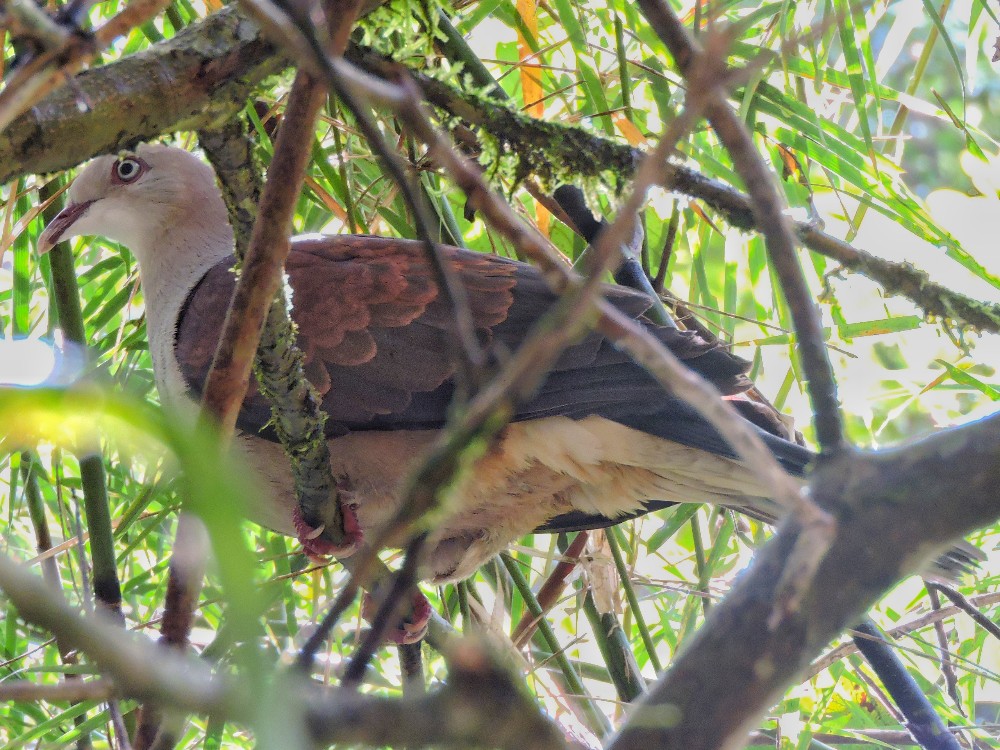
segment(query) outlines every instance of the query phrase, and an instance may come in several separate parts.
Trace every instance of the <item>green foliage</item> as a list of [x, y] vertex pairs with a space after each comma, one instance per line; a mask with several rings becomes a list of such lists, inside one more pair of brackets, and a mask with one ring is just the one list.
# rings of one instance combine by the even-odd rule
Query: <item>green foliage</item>
[[[996, 217], [998, 174], [998, 82], [987, 58], [996, 27], [989, 3], [876, 3], [715, 2], [712, 22], [739, 30], [730, 49], [730, 65], [755, 70], [731, 96], [779, 176], [797, 218], [826, 223], [827, 231], [885, 258], [910, 261], [944, 284], [997, 302], [1000, 268], [982, 245], [971, 246], [961, 219], [929, 208], [936, 194], [958, 193], [984, 233]], [[163, 601], [176, 509], [185, 501], [204, 517], [213, 539], [215, 558], [198, 610], [194, 643], [207, 662], [261, 681], [261, 696], [281, 697], [266, 677], [270, 666], [289, 660], [345, 579], [338, 566], [315, 569], [284, 538], [236, 520], [246, 488], [208, 436], [182, 437], [179, 427], [156, 408], [135, 268], [128, 252], [97, 239], [73, 243], [87, 342], [105, 387], [0, 393], [0, 503], [6, 554], [28, 561], [38, 542], [26, 505], [35, 481], [66, 600], [90, 607], [79, 463], [62, 425], [69, 424], [104, 456], [127, 625], [145, 632], [155, 627]], [[627, 0], [540, 3], [532, 19], [521, 18], [513, 3], [481, 0], [451, 6], [398, 0], [366, 19], [358, 38], [409, 66], [482, 96], [463, 63], [439, 53], [438, 13], [445, 12], [519, 110], [529, 72], [541, 85], [543, 120], [639, 147], [662, 132], [684, 105], [685, 83], [635, 5]], [[851, 441], [862, 447], [882, 447], [990, 412], [1000, 390], [996, 340], [972, 338], [858, 277], [842, 276], [830, 260], [803, 256], [805, 271], [822, 309]], [[794, 333], [759, 237], [737, 231], [697, 200], [655, 192], [644, 215], [648, 266], [653, 273], [668, 258], [667, 290], [753, 366], [759, 389], [811, 436], [804, 382], [793, 355]], [[614, 609], [644, 678], [651, 679], [687, 641], [766, 533], [755, 521], [685, 506], [618, 528], [589, 568], [609, 574], [619, 592]], [[317, 128], [306, 189], [298, 202], [295, 231], [358, 232], [412, 236], [412, 226], [398, 191], [339, 104], [330, 102]], [[529, 686], [554, 716], [581, 705], [585, 724], [598, 733], [621, 716], [608, 662], [581, 612], [582, 590], [569, 587], [521, 655]], [[816, 732], [851, 737], [875, 728], [899, 729], [870, 686], [866, 666], [849, 658], [805, 680], [777, 704], [765, 729], [781, 728], [782, 747], [806, 747]], [[433, 604], [461, 629], [482, 626], [503, 637], [538, 608], [532, 598], [559, 561], [554, 539], [536, 534], [462, 587], [428, 592]], [[41, 177], [5, 186], [0, 255], [0, 334], [7, 337], [51, 335], [54, 322], [48, 261], [31, 254], [42, 225], [32, 213]], [[98, 748], [108, 746], [107, 707], [91, 701], [69, 706], [24, 701], [0, 707], [0, 742], [5, 747], [66, 747], [87, 731]], [[527, 193], [532, 179], [566, 178], [564, 165], [526, 164], [490, 134], [478, 131], [479, 158], [494, 185], [574, 259], [583, 245]], [[512, 255], [514, 250], [477, 217], [466, 218], [464, 195], [438, 175], [396, 121], [383, 115], [379, 126], [426, 171], [423, 185], [441, 220], [441, 232], [473, 249]], [[1000, 646], [960, 617], [944, 627], [957, 662], [957, 692], [968, 715], [1000, 700]], [[53, 684], [67, 669], [90, 675], [93, 666], [64, 664], [47, 634], [25, 624], [3, 603], [0, 616], [0, 683], [20, 677]], [[940, 654], [934, 631], [926, 624], [898, 642], [939, 712], [960, 727], [971, 723], [940, 686]], [[182, 0], [103, 54], [103, 62], [144, 49], [207, 14], [202, 4]], [[679, 160], [711, 178], [740, 187], [729, 158], [712, 131], [701, 124], [679, 144]], [[928, 610], [927, 596], [912, 581], [902, 585], [873, 616], [886, 628], [906, 625]], [[210, 726], [197, 716], [181, 737], [181, 747], [250, 747], [254, 742], [240, 726]], [[357, 643], [359, 613], [353, 609], [335, 631], [322, 663], [334, 674]], [[611, 218], [626, 181], [610, 175], [580, 182], [596, 210]], [[399, 693], [399, 666], [386, 650], [376, 661], [371, 689]], [[280, 75], [258, 94], [272, 114], [281, 114], [290, 78]], [[968, 596], [997, 592], [996, 560], [960, 589]], [[711, 32], [704, 5], [683, 4], [686, 22], [702, 40]], [[265, 120], [248, 106], [264, 164], [272, 156]], [[89, 14], [95, 27], [125, 6], [118, 1], [95, 4]], [[998, 529], [987, 529], [975, 541], [987, 551], [997, 545]], [[664, 246], [675, 205], [680, 220], [675, 244]], [[426, 650], [433, 680], [444, 675], [443, 661]], [[287, 707], [275, 701], [260, 726]], [[996, 620], [996, 596], [980, 606]], [[186, 468], [187, 484], [177, 481], [177, 462]], [[160, 462], [165, 444], [174, 458]]]

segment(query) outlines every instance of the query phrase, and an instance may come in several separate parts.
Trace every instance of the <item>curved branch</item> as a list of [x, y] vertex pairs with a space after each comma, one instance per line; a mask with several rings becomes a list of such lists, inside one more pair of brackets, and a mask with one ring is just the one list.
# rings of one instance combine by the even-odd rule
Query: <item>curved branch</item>
[[82, 615], [48, 588], [42, 579], [28, 572], [8, 557], [0, 555], [0, 587], [25, 621], [44, 627], [62, 641], [87, 655], [115, 683], [115, 694], [154, 702], [198, 713], [217, 714], [247, 721], [252, 700], [247, 691], [238, 681], [213, 675], [210, 667], [199, 660], [158, 649], [153, 642], [126, 631], [99, 615]]
[[851, 624], [900, 578], [914, 572], [953, 538], [994, 521], [1000, 514], [995, 488], [1000, 480], [1000, 419], [1000, 415], [941, 432], [908, 446], [871, 453], [847, 452], [817, 467], [811, 487], [818, 503], [838, 516], [838, 533], [812, 581], [802, 593], [801, 607], [771, 627], [778, 581], [802, 531], [791, 517], [758, 553], [751, 568], [710, 615], [706, 623], [610, 745], [609, 750], [654, 747], [696, 749], [734, 746], [757, 724], [766, 711], [808, 666], [808, 660], [843, 629]]
[[[263, 39], [256, 24], [231, 5], [146, 51], [77, 75], [71, 85], [51, 94], [0, 133], [0, 184], [26, 174], [42, 174], [71, 168], [94, 155], [112, 152], [174, 131], [210, 128], [241, 111], [251, 90], [265, 78], [286, 68], [290, 62]], [[430, 103], [488, 132], [542, 176], [556, 163], [576, 175], [595, 176], [609, 171], [624, 177], [631, 176], [643, 154], [640, 150], [570, 126], [540, 121], [511, 111], [493, 99], [463, 92], [419, 73], [411, 73]], [[906, 296], [931, 316], [948, 319], [979, 332], [1000, 333], [1000, 305], [982, 302], [930, 281], [927, 274], [911, 266], [881, 259], [800, 221], [793, 226], [805, 246], [880, 284], [888, 293]], [[664, 187], [703, 202], [735, 227], [748, 232], [757, 229], [748, 197], [736, 189], [680, 165], [667, 164]], [[352, 45], [346, 56], [380, 76], [399, 67], [370, 51]]]
[[709, 51], [704, 50], [692, 40], [680, 20], [664, 0], [639, 0], [640, 7], [653, 29], [669, 49], [688, 84], [688, 100], [704, 101], [705, 115], [732, 160], [734, 166], [748, 189], [757, 225], [764, 237], [770, 265], [778, 277], [799, 339], [798, 354], [806, 379], [807, 390], [814, 414], [816, 436], [823, 454], [836, 452], [844, 446], [844, 434], [836, 383], [824, 340], [819, 311], [806, 282], [798, 257], [796, 239], [784, 215], [786, 205], [772, 172], [765, 165], [753, 142], [751, 134], [729, 104], [723, 83], [726, 76], [727, 42], [722, 31], [707, 36]]
[[[557, 750], [565, 747], [559, 729], [541, 713], [517, 681], [485, 647], [468, 639], [454, 644], [448, 654], [449, 680], [440, 691], [396, 699], [362, 694], [345, 689], [330, 690], [287, 673], [283, 687], [293, 691], [314, 742], [404, 746], [468, 746], [536, 750]], [[87, 655], [113, 683], [92, 682], [85, 688], [151, 701], [186, 712], [252, 725], [260, 718], [259, 705], [264, 696], [254, 695], [248, 681], [217, 675], [203, 661], [160, 650], [152, 642], [122, 630], [97, 616], [82, 616], [49, 589], [43, 580], [0, 554], [0, 586], [25, 620], [45, 628]], [[25, 686], [13, 696], [52, 695], [56, 689], [46, 686], [31, 689]]]
[[[497, 140], [503, 149], [515, 153], [529, 171], [547, 177], [565, 175], [597, 177], [609, 172], [624, 178], [632, 176], [642, 156], [643, 150], [616, 142], [574, 126], [541, 121], [514, 111], [491, 98], [461, 91], [447, 84], [420, 73], [410, 71], [428, 102], [447, 113], [481, 129]], [[901, 295], [912, 301], [929, 316], [950, 320], [978, 332], [1000, 333], [1000, 305], [980, 301], [931, 281], [928, 274], [907, 263], [897, 263], [880, 258], [824, 232], [810, 222], [792, 222], [801, 243], [812, 251], [835, 260], [847, 269], [875, 281], [890, 295]], [[664, 166], [664, 188], [700, 201], [721, 215], [726, 222], [743, 231], [758, 231], [749, 197], [738, 190], [682, 165], [670, 163]], [[399, 66], [367, 49], [353, 45], [345, 56], [364, 70], [386, 78]], [[558, 165], [559, 175], [552, 172]]]
[[263, 79], [288, 65], [261, 36], [255, 24], [229, 7], [185, 29], [167, 41], [115, 63], [85, 71], [74, 77], [71, 84], [55, 91], [0, 132], [0, 184], [22, 174], [41, 174], [70, 168], [96, 154], [107, 153], [177, 130], [194, 130], [227, 120], [242, 109], [249, 93]]

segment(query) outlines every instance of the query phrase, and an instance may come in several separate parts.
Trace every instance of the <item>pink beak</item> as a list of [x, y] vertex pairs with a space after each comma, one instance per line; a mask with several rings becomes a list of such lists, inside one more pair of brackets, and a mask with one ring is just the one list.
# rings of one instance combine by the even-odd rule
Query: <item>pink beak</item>
[[46, 253], [62, 240], [64, 234], [87, 210], [94, 201], [86, 201], [79, 203], [70, 203], [48, 224], [38, 240], [37, 250], [40, 255]]

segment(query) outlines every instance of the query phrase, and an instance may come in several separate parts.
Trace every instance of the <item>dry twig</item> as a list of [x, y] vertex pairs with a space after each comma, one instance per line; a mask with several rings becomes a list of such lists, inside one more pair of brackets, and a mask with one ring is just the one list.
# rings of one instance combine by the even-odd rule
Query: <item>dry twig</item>
[[796, 240], [784, 211], [786, 207], [773, 175], [760, 158], [746, 127], [729, 105], [724, 87], [725, 41], [721, 33], [714, 33], [707, 38], [712, 48], [704, 51], [692, 40], [678, 18], [663, 0], [640, 0], [640, 6], [653, 29], [668, 47], [682, 73], [688, 78], [688, 94], [704, 100], [705, 113], [747, 187], [757, 224], [765, 238], [771, 266], [779, 277], [799, 339], [799, 351], [813, 408], [817, 439], [824, 454], [835, 452], [843, 448], [844, 438], [835, 381], [823, 339], [822, 325], [814, 299], [805, 281], [796, 251]]
[[[15, 71], [0, 93], [0, 130], [4, 129], [15, 119], [92, 60], [98, 52], [120, 35], [153, 18], [168, 4], [170, 0], [135, 0], [90, 36], [81, 33], [57, 32], [58, 27], [55, 23], [44, 25], [43, 39], [49, 46]], [[25, 3], [15, 3], [10, 10], [24, 14]], [[43, 25], [35, 25], [35, 30], [41, 29]]]

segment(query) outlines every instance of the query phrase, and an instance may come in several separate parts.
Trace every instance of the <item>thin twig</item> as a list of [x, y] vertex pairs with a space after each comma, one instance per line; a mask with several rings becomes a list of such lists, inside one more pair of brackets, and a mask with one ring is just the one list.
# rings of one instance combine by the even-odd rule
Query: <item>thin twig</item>
[[655, 291], [659, 294], [663, 294], [668, 268], [673, 252], [679, 223], [680, 213], [679, 203], [676, 199], [673, 203], [666, 233], [664, 239], [660, 263], [652, 283]]
[[270, 34], [297, 56], [300, 64], [320, 77], [353, 115], [359, 130], [380, 158], [390, 177], [394, 180], [413, 218], [415, 232], [422, 242], [441, 294], [454, 314], [450, 318], [456, 337], [459, 370], [466, 397], [477, 389], [485, 361], [475, 333], [466, 296], [455, 272], [446, 262], [432, 239], [434, 221], [422, 200], [404, 161], [386, 141], [380, 130], [362, 104], [368, 97], [357, 97], [357, 88], [343, 79], [351, 70], [351, 66], [329, 56], [319, 43], [309, 19], [295, 12], [291, 6], [277, 5], [266, 0], [242, 0], [241, 5], [259, 21]]
[[993, 621], [979, 610], [977, 605], [990, 603], [994, 600], [984, 601], [984, 597], [997, 596], [1000, 601], [1000, 595], [983, 595], [969, 599], [953, 588], [939, 583], [929, 583], [928, 588], [943, 594], [954, 604], [957, 609], [967, 614], [981, 627], [988, 632], [995, 638], [1000, 640], [1000, 625]]
[[[961, 715], [966, 716], [958, 690], [957, 676], [955, 668], [943, 622], [939, 620], [934, 623], [935, 634], [937, 638], [940, 657], [941, 671], [944, 678], [947, 691]], [[932, 610], [935, 611], [941, 609], [941, 601], [939, 593], [928, 586], [928, 593]]]
[[[111, 724], [114, 729], [114, 737], [115, 741], [113, 747], [117, 750], [132, 750], [132, 745], [129, 738], [129, 733], [121, 707], [120, 703], [113, 699], [108, 705], [108, 710], [111, 720]], [[167, 750], [172, 750], [172, 746]]]
[[355, 687], [359, 685], [375, 652], [384, 643], [386, 635], [392, 627], [396, 627], [405, 614], [408, 604], [407, 595], [416, 592], [417, 572], [427, 535], [425, 533], [414, 536], [407, 545], [403, 564], [392, 580], [392, 585], [385, 593], [385, 598], [380, 602], [376, 613], [371, 622], [371, 627], [364, 635], [345, 671], [342, 681], [343, 687]]
[[44, 9], [31, 0], [7, 0], [0, 12], [0, 27], [6, 30], [14, 40], [26, 37], [41, 44], [43, 49], [58, 49], [66, 43], [69, 31], [54, 20]]
[[63, 36], [61, 45], [47, 49], [27, 62], [23, 67], [18, 68], [0, 93], [0, 130], [6, 128], [13, 120], [71, 77], [78, 70], [93, 59], [100, 50], [120, 35], [154, 17], [168, 4], [170, 0], [135, 0], [110, 20], [92, 36], [68, 33]]
[[799, 339], [799, 351], [813, 409], [817, 440], [823, 453], [835, 453], [844, 447], [844, 436], [835, 380], [824, 343], [821, 320], [812, 294], [807, 286], [796, 251], [796, 239], [784, 214], [785, 205], [773, 175], [759, 155], [748, 130], [726, 100], [726, 90], [720, 83], [726, 57], [722, 35], [717, 33], [709, 37], [709, 43], [718, 48], [704, 51], [691, 39], [680, 20], [664, 0], [640, 0], [640, 6], [650, 25], [670, 50], [682, 73], [688, 77], [688, 96], [704, 100], [705, 113], [747, 187], [757, 224], [764, 236], [771, 264], [781, 283]]
[[317, 654], [325, 642], [328, 636], [346, 610], [356, 599], [359, 588], [356, 576], [351, 576], [342, 586], [340, 591], [329, 608], [323, 619], [316, 627], [298, 653], [295, 663], [297, 667], [306, 671], [311, 671]]
[[[885, 631], [886, 635], [895, 640], [907, 634], [926, 628], [941, 620], [952, 617], [964, 610], [956, 606], [952, 606], [929, 612], [910, 621], [902, 623]], [[858, 651], [856, 644], [852, 641], [840, 645], [813, 660], [805, 674], [805, 680], [811, 679], [834, 663], [843, 659]], [[985, 623], [978, 623], [984, 627], [991, 626], [995, 629], [996, 625], [978, 611], [977, 606], [986, 606], [1000, 602], [1000, 592], [977, 595], [968, 601], [971, 609], [984, 618]], [[850, 635], [852, 631], [846, 631]]]
[[608, 719], [597, 707], [593, 700], [584, 688], [580, 677], [557, 638], [520, 567], [520, 563], [508, 553], [504, 552], [499, 557], [513, 584], [521, 596], [526, 608], [536, 618], [540, 637], [549, 649], [562, 674], [568, 694], [581, 716], [586, 719], [592, 730], [605, 733], [611, 729]]
[[45, 702], [64, 702], [77, 703], [85, 701], [94, 701], [101, 702], [110, 700], [114, 695], [114, 685], [110, 680], [99, 678], [94, 680], [84, 681], [80, 680], [66, 681], [51, 685], [39, 684], [25, 680], [10, 679], [0, 683], [0, 701]]
[[536, 598], [542, 609], [542, 616], [526, 612], [513, 630], [510, 637], [515, 648], [523, 648], [534, 634], [538, 622], [558, 601], [566, 585], [566, 579], [578, 565], [589, 535], [586, 530], [577, 534], [568, 548], [563, 553], [558, 563], [538, 590]]
[[[290, 248], [289, 239], [294, 211], [310, 155], [315, 119], [325, 99], [325, 89], [308, 74], [299, 72], [294, 82], [259, 207], [246, 258], [229, 308], [217, 351], [205, 382], [203, 400], [205, 410], [217, 420], [225, 435], [231, 435], [249, 383], [249, 378], [265, 318], [281, 285], [284, 263]], [[334, 486], [335, 501], [332, 506], [331, 522], [324, 525], [324, 532], [334, 545], [344, 545], [345, 535], [339, 495]], [[321, 492], [318, 498], [300, 497], [304, 510], [312, 510], [311, 503], [324, 507], [328, 496]], [[304, 513], [307, 524], [315, 521], [313, 514]], [[322, 437], [316, 449], [323, 451], [326, 445]]]

